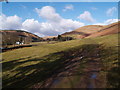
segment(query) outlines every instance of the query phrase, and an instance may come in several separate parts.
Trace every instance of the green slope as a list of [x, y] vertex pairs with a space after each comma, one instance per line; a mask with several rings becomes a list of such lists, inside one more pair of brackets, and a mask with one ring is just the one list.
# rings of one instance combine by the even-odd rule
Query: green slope
[[[91, 38], [79, 40], [75, 40], [63, 42], [59, 42], [51, 44], [45, 43], [47, 42], [41, 43], [43, 42], [37, 43], [32, 43], [37, 45], [32, 47], [26, 48], [18, 49], [2, 53], [2, 59], [3, 61], [1, 62], [3, 66], [3, 87], [17, 87], [15, 88], [24, 87], [48, 87], [44, 85], [50, 84], [50, 79], [56, 77], [59, 73], [63, 72], [67, 73], [67, 71], [69, 71], [64, 68], [69, 67], [68, 64], [69, 62], [72, 67], [74, 63], [76, 66], [77, 66], [77, 70], [75, 73], [80, 74], [69, 78], [64, 78], [58, 82], [57, 83], [54, 87], [77, 87], [78, 81], [82, 79], [82, 73], [84, 73], [84, 70], [88, 64], [89, 57], [90, 58], [96, 58], [91, 56], [95, 54], [96, 54], [96, 49], [100, 48], [99, 52], [100, 58], [102, 65], [102, 69], [99, 74], [101, 80], [104, 79], [105, 84], [108, 84], [102, 86], [111, 87], [117, 87], [118, 83], [116, 79], [119, 77], [117, 72], [118, 56], [118, 34], [113, 34], [115, 35], [111, 35], [100, 37], [89, 39]], [[71, 61], [74, 60], [74, 59], [78, 61], [79, 61], [79, 66], [75, 64], [78, 64]], [[81, 54], [85, 58], [81, 59], [75, 59], [81, 57]], [[65, 86], [64, 82], [69, 82]], [[106, 79], [105, 79], [101, 77], [104, 77], [107, 76]], [[48, 83], [45, 82], [49, 81]]]

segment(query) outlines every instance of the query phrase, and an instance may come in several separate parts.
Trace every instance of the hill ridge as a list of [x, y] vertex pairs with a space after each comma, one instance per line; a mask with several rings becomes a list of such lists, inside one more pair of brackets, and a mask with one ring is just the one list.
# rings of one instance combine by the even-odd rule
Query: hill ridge
[[76, 38], [77, 39], [84, 38], [88, 37], [86, 38], [91, 37], [95, 35], [97, 38], [97, 36], [99, 32], [104, 32], [99, 36], [103, 36], [106, 35], [106, 30], [107, 32], [107, 36], [109, 34], [113, 34], [119, 32], [120, 32], [120, 30], [118, 30], [118, 25], [120, 22], [116, 22], [108, 25], [89, 25], [81, 27], [70, 32], [66, 32], [60, 35], [65, 36], [71, 36]]

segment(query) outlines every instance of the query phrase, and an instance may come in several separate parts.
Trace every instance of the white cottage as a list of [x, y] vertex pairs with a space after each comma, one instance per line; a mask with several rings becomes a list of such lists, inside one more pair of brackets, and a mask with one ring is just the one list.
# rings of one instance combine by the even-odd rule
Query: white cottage
[[25, 43], [23, 42], [18, 42], [20, 41], [16, 42], [17, 45], [21, 45]]

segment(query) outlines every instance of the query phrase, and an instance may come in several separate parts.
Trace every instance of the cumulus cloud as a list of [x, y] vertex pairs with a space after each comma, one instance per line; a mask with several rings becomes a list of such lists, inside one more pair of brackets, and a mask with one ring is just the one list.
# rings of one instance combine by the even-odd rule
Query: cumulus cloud
[[109, 24], [113, 23], [118, 22], [118, 19], [109, 19], [105, 21], [105, 24]]
[[49, 20], [47, 21], [58, 22], [61, 20], [61, 16], [57, 13], [56, 12], [54, 8], [50, 6], [45, 6], [43, 7], [42, 8], [42, 9], [35, 8], [35, 9], [39, 16], [43, 18]]
[[54, 29], [53, 26], [49, 23], [45, 22], [41, 23], [39, 21], [32, 19], [28, 19], [26, 20], [22, 23], [22, 27], [23, 29], [38, 35], [42, 37], [44, 36], [51, 35], [55, 35], [59, 33], [60, 32], [55, 31], [55, 27]]
[[109, 19], [107, 20], [102, 23], [97, 23], [93, 25], [106, 25], [114, 23], [120, 21], [117, 19]]
[[8, 18], [6, 15], [2, 14], [0, 17], [0, 22], [1, 20], [0, 25], [0, 29], [10, 29], [8, 30], [13, 29], [20, 29], [21, 27], [21, 22], [22, 24], [21, 19], [21, 18], [16, 15], [12, 16], [8, 16]]
[[109, 8], [106, 13], [108, 16], [112, 16], [117, 10], [117, 8], [115, 7], [111, 7], [113, 8]]
[[95, 22], [95, 19], [94, 19], [89, 11], [83, 11], [85, 12], [79, 15], [81, 16], [78, 16], [78, 18], [89, 22]]
[[6, 30], [10, 29], [14, 30], [19, 29], [25, 30], [33, 33], [38, 35], [42, 37], [45, 36], [53, 36], [64, 33], [65, 32], [67, 32], [78, 28], [85, 25], [84, 24], [84, 23], [74, 20], [70, 19], [66, 19], [60, 16], [53, 7], [49, 6], [44, 6], [46, 7], [43, 7], [40, 9], [37, 8], [35, 9], [38, 15], [42, 18], [46, 19], [46, 22], [39, 22], [38, 20], [32, 19], [26, 19], [26, 20], [22, 22], [20, 17], [19, 17], [16, 15], [12, 16], [8, 16], [8, 17], [4, 15], [0, 16], [0, 18], [2, 22], [0, 22], [0, 25], [3, 27], [0, 27], [0, 29], [8, 29]]
[[43, 8], [39, 9], [37, 8], [35, 9], [39, 16], [47, 20], [47, 22], [45, 22], [41, 23], [41, 29], [44, 34], [49, 34], [54, 35], [63, 33], [69, 31], [73, 30], [82, 26], [84, 26], [84, 23], [70, 19], [65, 19], [59, 15], [53, 7], [49, 6], [44, 6]]
[[70, 5], [66, 5], [63, 10], [63, 11], [72, 10], [74, 9], [74, 7], [71, 3]]
[[25, 20], [22, 24], [22, 28], [31, 32], [37, 32], [40, 28], [40, 23], [36, 20], [32, 19], [29, 19]]

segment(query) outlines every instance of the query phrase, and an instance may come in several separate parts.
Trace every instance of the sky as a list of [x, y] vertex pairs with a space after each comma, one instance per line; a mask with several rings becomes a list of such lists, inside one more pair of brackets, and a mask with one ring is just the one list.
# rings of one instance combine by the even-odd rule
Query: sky
[[80, 27], [87, 25], [107, 25], [118, 21], [118, 2], [13, 2], [7, 3], [3, 2], [2, 5], [2, 13], [0, 16], [0, 20], [2, 20], [2, 22], [0, 22], [0, 29], [3, 30], [9, 30], [14, 29], [12, 30], [20, 29], [31, 32], [41, 37], [48, 36], [55, 36], [62, 33], [71, 31]]
[[7, 1], [14, 2], [118, 2], [120, 0], [9, 0]]

